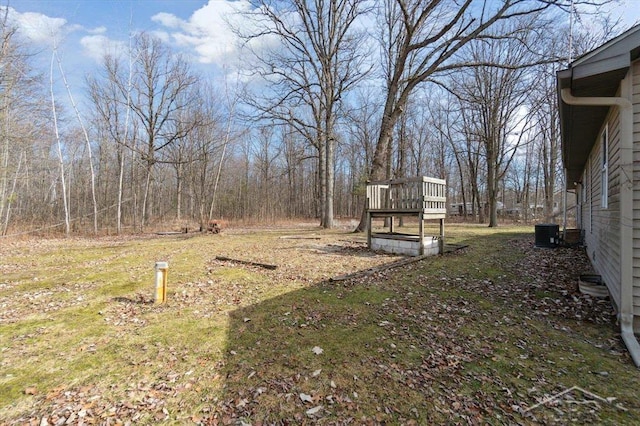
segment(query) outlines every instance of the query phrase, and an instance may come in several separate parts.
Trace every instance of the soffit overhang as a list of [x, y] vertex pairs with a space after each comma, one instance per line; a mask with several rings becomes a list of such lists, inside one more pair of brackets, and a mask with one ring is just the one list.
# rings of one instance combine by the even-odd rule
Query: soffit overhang
[[640, 25], [631, 29], [615, 39], [592, 51], [571, 63], [570, 67], [557, 73], [557, 83], [562, 146], [562, 156], [567, 175], [567, 188], [574, 188], [580, 180], [588, 158], [602, 128], [610, 107], [606, 106], [589, 106], [569, 105], [561, 99], [561, 90], [567, 88], [571, 89], [571, 94], [576, 97], [613, 97], [619, 95], [621, 82], [627, 74], [633, 61], [640, 56]]

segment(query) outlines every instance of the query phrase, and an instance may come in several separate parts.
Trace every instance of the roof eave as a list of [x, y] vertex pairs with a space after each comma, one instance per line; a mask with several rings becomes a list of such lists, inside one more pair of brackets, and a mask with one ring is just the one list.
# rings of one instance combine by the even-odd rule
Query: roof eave
[[619, 90], [620, 81], [625, 77], [631, 65], [631, 54], [628, 52], [607, 57], [592, 57], [593, 61], [582, 61], [573, 67], [557, 72], [557, 79], [562, 145], [562, 156], [567, 175], [566, 188], [574, 188], [576, 184], [581, 178], [582, 172], [610, 107], [576, 106], [567, 104], [563, 102], [560, 95], [561, 89], [570, 88], [573, 95], [579, 97], [609, 97], [616, 96]]

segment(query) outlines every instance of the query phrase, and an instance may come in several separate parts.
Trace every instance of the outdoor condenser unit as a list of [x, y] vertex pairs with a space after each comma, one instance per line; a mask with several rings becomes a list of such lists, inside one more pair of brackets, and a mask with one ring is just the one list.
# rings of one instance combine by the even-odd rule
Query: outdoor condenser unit
[[559, 244], [559, 224], [536, 224], [535, 227], [535, 247], [553, 248]]

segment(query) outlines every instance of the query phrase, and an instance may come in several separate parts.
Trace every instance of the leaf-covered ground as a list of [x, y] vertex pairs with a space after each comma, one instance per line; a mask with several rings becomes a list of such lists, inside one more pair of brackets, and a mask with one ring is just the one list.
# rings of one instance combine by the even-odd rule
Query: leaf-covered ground
[[[621, 342], [610, 302], [577, 293], [577, 276], [591, 270], [581, 248], [534, 249], [532, 227], [491, 230], [475, 226], [449, 226], [446, 233], [455, 242], [469, 245], [466, 249], [363, 277], [334, 282], [329, 278], [395, 261], [399, 257], [366, 251], [362, 235], [306, 228], [269, 230], [226, 230], [222, 235], [189, 237], [76, 239], [1, 242], [0, 262], [0, 424], [362, 424], [635, 424], [640, 416], [640, 402], [635, 395], [640, 379]], [[161, 259], [170, 263], [168, 304], [153, 305], [153, 263]], [[275, 270], [215, 259], [219, 256], [277, 265]]]

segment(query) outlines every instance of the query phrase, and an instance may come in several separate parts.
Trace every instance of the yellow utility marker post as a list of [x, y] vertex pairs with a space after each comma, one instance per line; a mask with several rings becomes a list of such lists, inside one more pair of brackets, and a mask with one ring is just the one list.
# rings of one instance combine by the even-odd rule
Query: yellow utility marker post
[[161, 304], [166, 302], [167, 284], [168, 266], [168, 262], [156, 262], [155, 267], [156, 274], [155, 283], [155, 304]]

